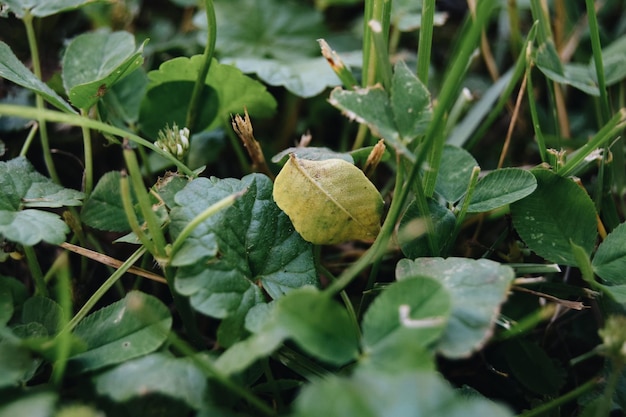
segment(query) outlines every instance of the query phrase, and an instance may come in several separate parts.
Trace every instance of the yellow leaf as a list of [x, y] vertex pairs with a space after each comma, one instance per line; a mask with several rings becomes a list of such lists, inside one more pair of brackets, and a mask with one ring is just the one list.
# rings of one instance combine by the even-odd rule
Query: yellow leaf
[[290, 218], [295, 228], [305, 240], [317, 244], [334, 244], [352, 240], [373, 240], [380, 231], [380, 223], [383, 206], [383, 200], [377, 189], [358, 168], [346, 161], [339, 159], [331, 159], [316, 161], [300, 159], [291, 153], [289, 160], [275, 179], [273, 197], [277, 204]]

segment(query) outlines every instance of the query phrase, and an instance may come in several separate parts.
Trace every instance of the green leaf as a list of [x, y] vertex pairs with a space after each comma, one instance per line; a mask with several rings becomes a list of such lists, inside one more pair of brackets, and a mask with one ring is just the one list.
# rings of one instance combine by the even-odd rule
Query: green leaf
[[[223, 180], [200, 178], [189, 183], [175, 198], [179, 206], [172, 209], [170, 226], [173, 236], [177, 236], [186, 225], [207, 207], [229, 195], [246, 190], [245, 194], [230, 207], [205, 220], [194, 230], [182, 249], [186, 265], [178, 269], [175, 284], [177, 291], [189, 297], [192, 306], [198, 311], [210, 316], [223, 319], [218, 335], [221, 345], [229, 346], [243, 335], [243, 322], [246, 314], [251, 307], [264, 301], [262, 290], [275, 300], [292, 289], [307, 285], [315, 285], [317, 281], [311, 245], [304, 241], [294, 230], [288, 218], [272, 200], [272, 182], [266, 177], [259, 174], [245, 176], [242, 180], [230, 179]], [[216, 249], [215, 242], [221, 256], [212, 259]]]
[[69, 227], [55, 214], [37, 210], [24, 210], [16, 212], [4, 210], [0, 210], [0, 235], [13, 242], [28, 246], [33, 246], [42, 241], [54, 244], [59, 244], [63, 242], [67, 233], [69, 232]]
[[195, 363], [189, 358], [175, 358], [163, 353], [154, 353], [143, 357], [128, 361], [98, 375], [95, 379], [95, 386], [98, 394], [107, 396], [117, 403], [122, 403], [134, 398], [156, 393], [180, 400], [196, 410], [202, 408], [207, 401], [207, 380], [205, 376]]
[[47, 331], [50, 336], [55, 335], [60, 330], [62, 313], [62, 309], [55, 301], [45, 297], [36, 296], [27, 299], [22, 308], [22, 323], [26, 324], [35, 322], [41, 324]]
[[[251, 309], [246, 318], [246, 325], [253, 321], [258, 327], [253, 335], [233, 345], [219, 357], [215, 364], [224, 372], [231, 374], [239, 373], [259, 359], [266, 357], [279, 348], [286, 339], [291, 339], [303, 350], [319, 360], [338, 366], [343, 365], [357, 357], [359, 350], [358, 336], [344, 307], [324, 294], [311, 287], [305, 287], [291, 292], [274, 302], [272, 308], [268, 305], [258, 305]], [[261, 317], [251, 317], [253, 315]]]
[[76, 111], [61, 97], [53, 90], [35, 76], [15, 55], [6, 43], [0, 41], [0, 77], [8, 80], [39, 94], [48, 102], [60, 110], [70, 113], [76, 113]]
[[575, 266], [576, 261], [571, 248], [570, 242], [582, 247], [589, 256], [593, 249], [597, 235], [596, 224], [596, 214], [594, 205], [587, 193], [570, 179], [564, 178], [544, 169], [532, 170], [537, 180], [537, 188], [531, 195], [510, 205], [514, 225], [520, 236], [532, 251], [549, 261], [561, 264]]
[[467, 210], [470, 213], [476, 213], [489, 211], [517, 201], [531, 194], [537, 188], [537, 181], [533, 174], [525, 170], [516, 168], [506, 168], [493, 171], [488, 174], [478, 182]]
[[344, 90], [338, 87], [331, 92], [329, 102], [334, 106], [338, 108], [350, 119], [365, 124], [372, 130], [373, 134], [389, 141], [392, 145], [403, 149], [405, 144], [410, 142], [418, 136], [424, 133], [432, 117], [429, 91], [410, 71], [403, 62], [396, 66], [392, 79], [391, 91], [389, 94], [379, 85], [351, 90]]
[[[246, 107], [251, 117], [270, 117], [276, 110], [276, 101], [261, 83], [245, 75], [236, 67], [221, 64], [213, 60], [208, 73], [198, 119], [204, 125], [198, 126], [198, 130], [213, 129], [230, 120], [230, 114], [242, 113]], [[174, 122], [179, 126], [185, 126], [187, 109], [193, 87], [204, 58], [199, 54], [190, 58], [180, 57], [165, 61], [157, 70], [148, 72], [149, 83], [147, 93], [142, 103], [140, 111], [140, 128], [151, 137], [155, 138], [159, 130], [165, 127], [166, 122], [171, 126]]]
[[101, 230], [120, 232], [127, 232], [131, 230], [123, 206], [120, 191], [120, 183], [121, 175], [119, 171], [112, 171], [103, 175], [98, 182], [90, 196], [85, 202], [81, 215], [81, 220], [88, 226]]
[[341, 304], [314, 288], [301, 288], [289, 294], [278, 301], [275, 308], [274, 319], [281, 328], [304, 350], [318, 359], [339, 366], [355, 359], [358, 354], [358, 337], [346, 310]]
[[298, 158], [307, 160], [316, 161], [331, 159], [342, 159], [350, 163], [354, 164], [354, 160], [350, 153], [344, 152], [337, 152], [325, 147], [290, 147], [280, 152], [272, 157], [271, 161], [278, 164], [284, 165], [288, 160], [290, 154], [294, 154]]
[[358, 372], [350, 378], [332, 376], [315, 381], [304, 388], [296, 399], [294, 417], [347, 416], [388, 417], [425, 416], [468, 417], [508, 417], [513, 415], [507, 408], [480, 397], [467, 397], [458, 393], [440, 376], [434, 372], [403, 372], [393, 375], [374, 372]]
[[592, 77], [588, 66], [579, 64], [572, 64], [562, 65], [554, 44], [552, 41], [548, 41], [538, 46], [536, 57], [536, 64], [546, 77], [558, 83], [570, 85], [590, 95], [599, 96], [599, 92], [596, 81]]
[[[416, 199], [410, 203], [401, 219], [398, 237], [399, 244], [404, 255], [408, 258], [414, 259], [423, 256], [436, 256], [440, 254], [432, 252], [428, 239], [426, 222], [419, 208]], [[428, 207], [433, 229], [431, 238], [438, 239], [438, 245], [441, 253], [446, 252], [448, 247], [453, 243], [450, 239], [455, 228], [456, 218], [452, 212], [447, 208], [443, 206], [433, 199], [427, 199]]]
[[166, 339], [172, 323], [172, 317], [167, 307], [158, 298], [136, 291], [132, 291], [127, 294], [125, 298], [109, 305], [89, 315], [75, 327], [74, 334], [86, 342], [87, 348], [85, 352], [72, 356], [68, 362], [68, 371], [74, 373], [90, 371], [129, 360], [152, 352], [158, 348]]
[[141, 67], [124, 78], [115, 83], [98, 102], [98, 111], [102, 120], [121, 128], [127, 128], [136, 124], [139, 117], [139, 109], [147, 87], [148, 80], [145, 72]]
[[91, 108], [116, 82], [132, 73], [143, 64], [142, 54], [145, 43], [136, 48], [134, 36], [130, 33], [121, 31], [111, 33], [102, 31], [91, 33], [81, 34], [72, 40], [67, 47], [62, 62], [63, 69], [62, 73], [63, 83], [72, 104], [84, 110]]
[[44, 17], [75, 9], [98, 0], [4, 0], [2, 1], [10, 7], [10, 11], [14, 13], [19, 18], [23, 18], [27, 11], [34, 16], [39, 17]]
[[0, 327], [7, 324], [12, 317], [15, 310], [21, 306], [27, 297], [27, 293], [26, 288], [23, 283], [11, 277], [0, 275]]
[[[216, 0], [215, 5], [216, 18], [218, 22], [229, 22], [220, 26], [215, 49], [223, 56], [230, 57], [245, 57], [274, 58], [290, 61], [296, 57], [319, 55], [319, 49], [316, 39], [325, 37], [326, 30], [323, 24], [323, 15], [314, 9], [297, 2], [288, 0], [266, 0], [261, 3], [255, 0]], [[199, 27], [203, 29], [199, 34], [200, 43], [206, 42], [206, 14], [202, 11], [193, 22]]]
[[57, 394], [53, 392], [41, 391], [32, 391], [15, 398], [11, 398], [9, 402], [0, 405], [0, 417], [48, 417], [52, 416], [55, 410], [55, 405], [57, 401]]
[[223, 372], [227, 374], [236, 374], [241, 372], [246, 369], [256, 361], [269, 355], [281, 346], [288, 335], [276, 322], [270, 322], [257, 333], [256, 333], [243, 340], [236, 343], [228, 348], [215, 362], [215, 366]]
[[507, 342], [502, 348], [506, 360], [515, 378], [527, 389], [537, 394], [554, 396], [558, 394], [565, 382], [563, 371], [547, 354], [542, 348], [535, 344], [522, 340], [515, 339]]
[[[26, 376], [29, 374], [35, 361], [32, 357], [29, 351], [18, 344], [5, 339], [0, 340], [0, 388], [5, 388], [19, 385], [27, 380]], [[0, 411], [0, 416], [2, 415], [2, 411]]]
[[392, 365], [398, 368], [397, 360], [388, 354], [387, 349], [398, 352], [403, 350], [413, 352], [422, 352], [425, 348], [430, 347], [440, 338], [444, 331], [452, 310], [452, 304], [450, 296], [442, 284], [431, 278], [425, 277], [412, 277], [414, 278], [393, 283], [384, 289], [382, 293], [373, 302], [365, 314], [362, 325], [364, 354], [378, 356], [379, 366], [382, 358], [385, 354], [393, 360]]
[[427, 88], [406, 65], [402, 60], [395, 65], [390, 94], [391, 104], [393, 110], [394, 120], [401, 138], [405, 142], [409, 143], [419, 136], [424, 134], [432, 118], [432, 111], [430, 103], [430, 94]]
[[[610, 86], [615, 84], [626, 78], [626, 36], [623, 35], [602, 50], [602, 61], [604, 68], [606, 85]], [[595, 75], [595, 64], [592, 57], [589, 64], [590, 71]]]
[[593, 269], [596, 274], [605, 281], [613, 285], [626, 284], [626, 277], [624, 273], [626, 270], [626, 223], [622, 223], [610, 233], [599, 246], [593, 258], [592, 263]]
[[455, 203], [460, 200], [467, 191], [473, 168], [479, 165], [472, 155], [464, 149], [459, 147], [449, 145], [445, 145], [443, 149], [441, 163], [437, 177], [435, 189], [437, 193], [443, 197], [448, 203]]
[[339, 87], [335, 88], [331, 93], [329, 99], [329, 103], [339, 109], [350, 119], [366, 125], [370, 128], [373, 134], [395, 144], [400, 142], [400, 135], [396, 127], [391, 102], [387, 94], [379, 84], [374, 86], [363, 88], [356, 88], [353, 90], [345, 90]]
[[329, 159], [321, 161], [309, 161], [292, 156], [282, 169], [275, 180], [273, 195], [275, 202], [289, 217], [295, 228], [305, 240], [317, 244], [333, 244], [353, 240], [373, 240], [380, 230], [380, 224], [383, 206], [383, 201], [379, 192], [360, 169], [342, 159]]
[[424, 277], [430, 277], [439, 281], [450, 294], [452, 302], [452, 314], [445, 332], [436, 350], [446, 356], [452, 358], [460, 358], [468, 356], [482, 347], [493, 333], [493, 327], [500, 310], [501, 305], [506, 299], [510, 284], [515, 276], [512, 268], [486, 259], [474, 260], [462, 258], [420, 258], [413, 261], [405, 259], [400, 260], [396, 268], [396, 280], [409, 279], [416, 276]]
[[254, 73], [264, 82], [273, 86], [282, 86], [297, 96], [305, 98], [313, 97], [323, 92], [326, 88], [341, 85], [339, 77], [335, 74], [324, 57], [299, 57], [286, 61], [274, 59], [240, 57], [224, 60], [224, 62], [234, 65], [244, 73]]
[[17, 210], [23, 207], [35, 208], [44, 207], [56, 208], [64, 206], [77, 206], [81, 204], [81, 200], [84, 196], [82, 192], [64, 188], [38, 173], [25, 157], [20, 157], [4, 162], [0, 162], [0, 188], [2, 192], [0, 196], [0, 210]]

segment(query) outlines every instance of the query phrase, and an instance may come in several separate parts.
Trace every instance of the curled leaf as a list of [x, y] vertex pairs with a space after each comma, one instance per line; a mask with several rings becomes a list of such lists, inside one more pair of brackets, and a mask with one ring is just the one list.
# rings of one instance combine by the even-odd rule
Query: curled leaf
[[275, 179], [273, 197], [277, 204], [290, 218], [295, 228], [305, 240], [317, 244], [335, 244], [350, 240], [373, 240], [380, 230], [380, 223], [383, 206], [383, 201], [377, 189], [358, 168], [342, 159], [331, 159], [316, 161], [300, 159], [291, 153], [289, 160]]

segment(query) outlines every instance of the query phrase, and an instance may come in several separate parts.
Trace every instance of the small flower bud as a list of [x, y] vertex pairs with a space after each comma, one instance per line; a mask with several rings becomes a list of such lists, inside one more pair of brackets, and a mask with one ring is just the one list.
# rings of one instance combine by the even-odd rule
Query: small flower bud
[[157, 140], [154, 144], [165, 152], [169, 153], [177, 158], [177, 159], [182, 160], [185, 156], [189, 149], [190, 143], [189, 139], [190, 133], [188, 128], [179, 129], [175, 122], [171, 128], [166, 124], [165, 128], [159, 131]]

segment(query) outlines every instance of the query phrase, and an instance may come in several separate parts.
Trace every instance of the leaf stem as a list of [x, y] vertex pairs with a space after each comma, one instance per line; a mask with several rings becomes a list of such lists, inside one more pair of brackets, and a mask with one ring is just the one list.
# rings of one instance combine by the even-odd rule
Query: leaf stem
[[[67, 252], [63, 252], [54, 263], [56, 279], [56, 297], [61, 309], [60, 323], [63, 327], [68, 324], [70, 315], [72, 310], [72, 302], [71, 298], [72, 290], [70, 282], [70, 275], [69, 258]], [[56, 350], [56, 359], [51, 378], [53, 382], [57, 387], [61, 386], [71, 348], [71, 339], [69, 333], [64, 333], [55, 340]]]
[[222, 210], [230, 206], [248, 190], [246, 189], [232, 194], [211, 205], [189, 222], [183, 229], [172, 244], [169, 256], [170, 260], [174, 258], [175, 255], [181, 247], [186, 239], [190, 236], [194, 229], [198, 227], [202, 222]]
[[28, 246], [24, 245], [23, 249], [29, 269], [31, 273], [35, 286], [35, 295], [47, 297], [48, 296], [48, 292], [42, 271], [38, 261], [34, 250], [32, 246]]
[[180, 352], [190, 358], [201, 371], [208, 377], [215, 379], [218, 383], [246, 401], [258, 411], [262, 416], [275, 416], [276, 412], [246, 389], [240, 386], [224, 374], [207, 359], [198, 358], [197, 352], [183, 340], [177, 336], [174, 332], [170, 332], [168, 337], [171, 344]]
[[212, 0], [204, 0], [208, 26], [207, 35], [207, 41], [203, 55], [203, 61], [194, 86], [188, 109], [186, 121], [186, 126], [191, 132], [195, 131], [196, 120], [203, 90], [205, 86], [207, 74], [208, 74], [214, 53], [216, 41], [216, 19], [214, 7]]
[[132, 142], [145, 147], [153, 151], [166, 159], [176, 166], [183, 173], [191, 177], [197, 176], [191, 169], [168, 152], [162, 150], [151, 142], [137, 135], [116, 127], [88, 118], [78, 115], [40, 108], [33, 108], [26, 106], [21, 106], [0, 104], [0, 115], [14, 116], [19, 117], [40, 120], [44, 120], [61, 123], [65, 123], [77, 126], [86, 127], [122, 138], [126, 138]]
[[564, 176], [570, 175], [587, 156], [596, 149], [606, 144], [618, 134], [626, 125], [626, 108], [622, 108], [602, 127], [592, 139], [579, 149], [572, 155], [558, 172], [559, 175]]
[[[81, 127], [83, 138], [85, 171], [84, 176], [84, 191], [87, 197], [90, 195], [93, 188], [93, 149], [92, 145], [91, 132], [88, 127]], [[85, 110], [81, 109], [81, 116], [88, 118], [88, 114]]]
[[432, 48], [433, 28], [435, 5], [435, 0], [424, 0], [422, 5], [421, 16], [421, 21], [418, 45], [417, 68], [417, 77], [424, 85], [428, 86], [431, 49]]
[[146, 190], [140, 168], [134, 150], [129, 147], [127, 142], [123, 144], [124, 152], [124, 157], [129, 173], [131, 182], [141, 210], [142, 215], [153, 243], [153, 250], [150, 251], [159, 263], [166, 258], [166, 241], [159, 221], [153, 210], [149, 195]]
[[104, 295], [134, 263], [144, 255], [146, 251], [145, 247], [141, 247], [132, 254], [94, 293], [87, 301], [78, 312], [68, 323], [59, 334], [60, 335], [66, 332], [72, 331], [76, 326], [91, 310]]
[[575, 400], [585, 393], [593, 389], [602, 381], [602, 377], [595, 377], [569, 392], [553, 400], [518, 415], [518, 417], [535, 417], [543, 415], [549, 411], [569, 402]]
[[[445, 138], [443, 134], [445, 127], [446, 114], [448, 113], [457, 97], [460, 86], [466, 72], [473, 52], [477, 44], [483, 29], [487, 22], [496, 3], [487, 1], [482, 1], [478, 3], [473, 21], [468, 21], [469, 28], [461, 32], [460, 45], [445, 76], [443, 85], [438, 99], [438, 103], [434, 110], [432, 119], [421, 147], [427, 150], [428, 154], [427, 159], [429, 169], [424, 174], [424, 188], [425, 194], [428, 198], [433, 195], [437, 176], [441, 160]], [[409, 183], [414, 181], [421, 167], [426, 152], [420, 152], [408, 179]]]
[[585, 0], [588, 18], [589, 31], [591, 42], [593, 57], [600, 96], [600, 112], [602, 119], [600, 125], [604, 124], [610, 118], [609, 101], [607, 93], [601, 45], [600, 40], [599, 30], [594, 0]]
[[471, 199], [475, 190], [478, 179], [480, 172], [480, 167], [475, 166], [472, 170], [470, 179], [466, 193], [462, 203], [461, 208], [457, 215], [454, 229], [449, 242], [454, 242], [458, 234], [465, 219], [468, 208], [471, 202]]
[[[340, 291], [340, 296], [346, 308], [348, 314], [352, 323], [354, 329], [360, 340], [361, 332], [356, 312], [352, 303], [346, 291]], [[325, 275], [334, 282], [338, 279], [326, 268], [320, 264], [318, 266], [323, 274]]]
[[[30, 50], [33, 68], [33, 72], [38, 79], [42, 80], [42, 75], [37, 42], [33, 24], [34, 16], [27, 10], [22, 19], [26, 29], [27, 37]], [[40, 136], [44, 162], [51, 178], [55, 183], [60, 183], [59, 177], [55, 168], [50, 147], [46, 123], [43, 117], [39, 116], [37, 119], [39, 126]], [[44, 99], [40, 94], [36, 94], [35, 97], [37, 110], [44, 110]]]
[[391, 0], [366, 0], [365, 5], [364, 28], [363, 50], [362, 83], [363, 87], [374, 85], [379, 79], [377, 71], [377, 55], [373, 31], [369, 24], [370, 20], [375, 20], [381, 23], [381, 32], [386, 43], [388, 36], [391, 8]]

